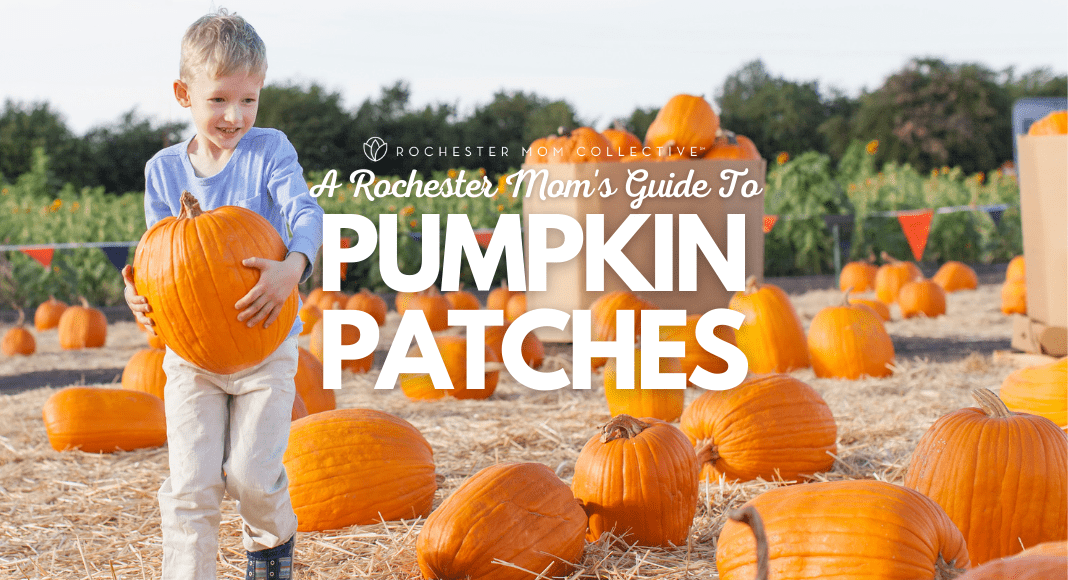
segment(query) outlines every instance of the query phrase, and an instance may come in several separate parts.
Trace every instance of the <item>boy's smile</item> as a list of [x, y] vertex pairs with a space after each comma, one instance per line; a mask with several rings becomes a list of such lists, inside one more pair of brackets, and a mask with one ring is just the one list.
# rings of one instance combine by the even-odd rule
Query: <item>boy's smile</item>
[[176, 98], [181, 105], [191, 110], [197, 133], [189, 148], [189, 153], [210, 162], [225, 163], [242, 137], [254, 125], [259, 103], [259, 94], [264, 82], [263, 74], [241, 72], [212, 78], [204, 70], [199, 70], [189, 81], [175, 80], [174, 89]]

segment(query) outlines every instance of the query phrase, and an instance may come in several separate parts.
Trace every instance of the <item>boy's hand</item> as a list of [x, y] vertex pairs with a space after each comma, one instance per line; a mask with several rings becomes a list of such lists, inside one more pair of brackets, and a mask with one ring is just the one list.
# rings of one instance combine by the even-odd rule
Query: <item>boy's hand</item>
[[260, 278], [256, 285], [234, 305], [240, 312], [237, 317], [239, 321], [246, 321], [249, 329], [263, 320], [263, 328], [268, 328], [279, 316], [283, 306], [298, 283], [307, 261], [304, 255], [298, 252], [292, 252], [282, 262], [259, 257], [248, 258], [242, 261], [243, 266], [260, 269]]
[[125, 285], [124, 294], [125, 299], [128, 306], [138, 322], [145, 327], [146, 331], [152, 335], [156, 335], [154, 327], [154, 323], [147, 315], [151, 310], [146, 297], [137, 294], [133, 277], [133, 267], [128, 264], [123, 268], [122, 273]]

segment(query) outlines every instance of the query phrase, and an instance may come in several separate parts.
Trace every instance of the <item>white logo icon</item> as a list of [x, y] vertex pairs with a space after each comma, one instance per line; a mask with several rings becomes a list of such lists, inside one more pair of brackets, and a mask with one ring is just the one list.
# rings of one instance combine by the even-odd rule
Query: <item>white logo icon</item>
[[367, 140], [363, 145], [363, 149], [366, 156], [370, 161], [375, 162], [379, 161], [385, 156], [387, 149], [387, 143], [379, 137], [375, 136]]

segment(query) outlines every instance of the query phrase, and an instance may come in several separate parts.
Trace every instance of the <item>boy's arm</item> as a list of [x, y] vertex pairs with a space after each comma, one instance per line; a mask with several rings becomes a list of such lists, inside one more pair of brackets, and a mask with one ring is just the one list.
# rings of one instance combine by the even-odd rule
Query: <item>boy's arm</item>
[[292, 234], [286, 257], [281, 262], [260, 258], [251, 258], [244, 261], [245, 266], [261, 269], [260, 280], [251, 291], [234, 305], [240, 312], [237, 318], [251, 327], [263, 322], [265, 328], [274, 322], [280, 314], [285, 301], [299, 282], [305, 280], [311, 275], [314, 257], [322, 243], [323, 210], [310, 195], [295, 150], [283, 134], [279, 133], [279, 146], [265, 168], [268, 173], [268, 189], [280, 208]]

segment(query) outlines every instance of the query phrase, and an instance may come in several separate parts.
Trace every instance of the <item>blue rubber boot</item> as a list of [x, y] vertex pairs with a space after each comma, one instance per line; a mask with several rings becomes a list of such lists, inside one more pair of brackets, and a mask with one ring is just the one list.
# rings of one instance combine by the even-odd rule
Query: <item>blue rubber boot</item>
[[290, 580], [292, 576], [292, 563], [295, 540], [295, 536], [283, 544], [269, 549], [252, 552], [247, 552], [248, 557], [247, 580]]

